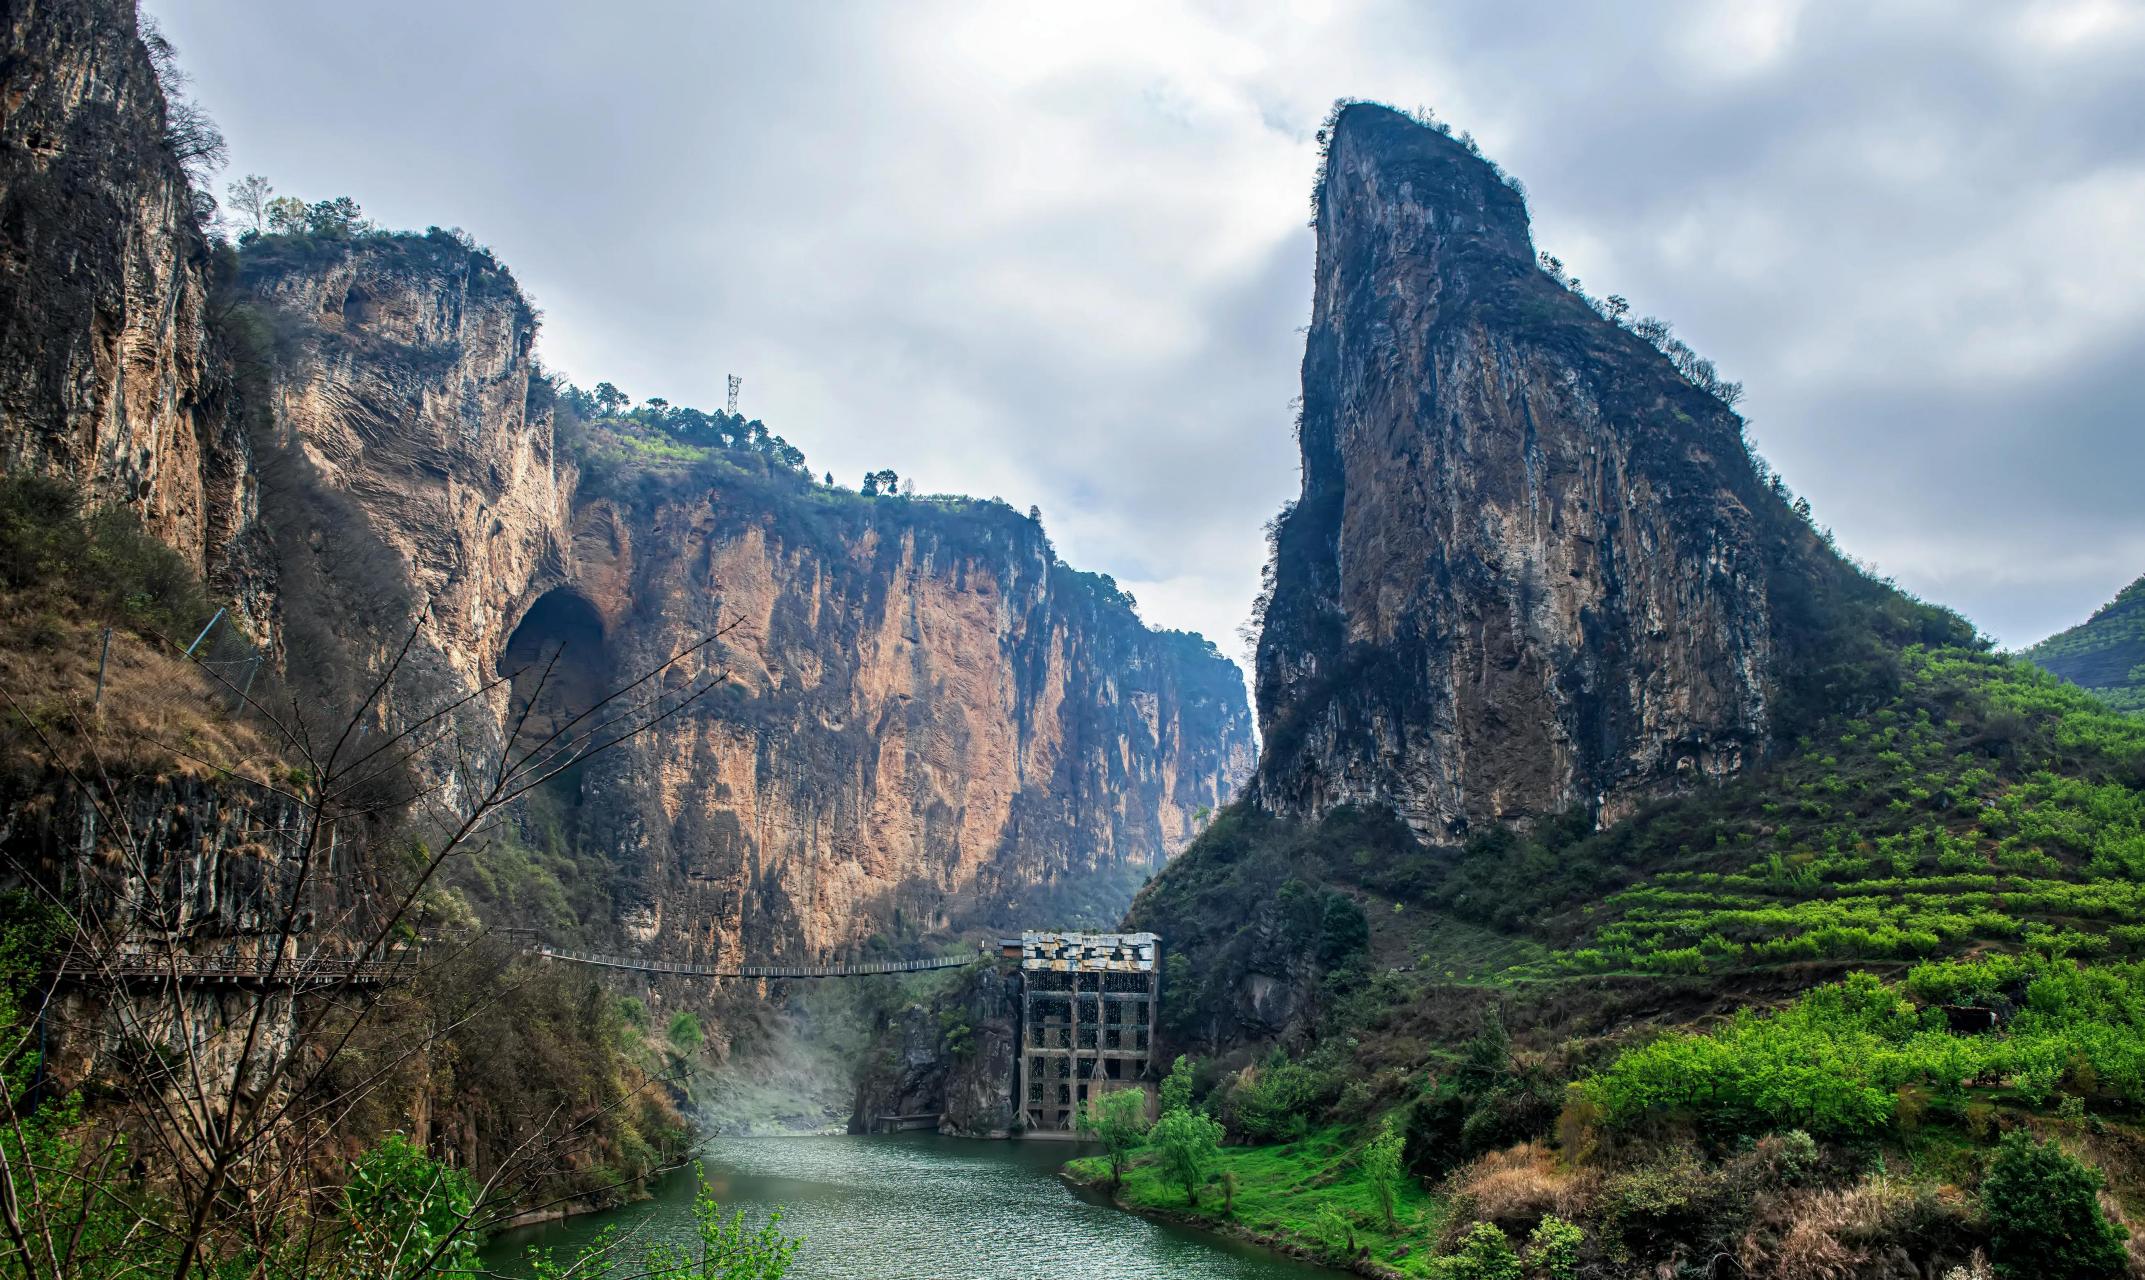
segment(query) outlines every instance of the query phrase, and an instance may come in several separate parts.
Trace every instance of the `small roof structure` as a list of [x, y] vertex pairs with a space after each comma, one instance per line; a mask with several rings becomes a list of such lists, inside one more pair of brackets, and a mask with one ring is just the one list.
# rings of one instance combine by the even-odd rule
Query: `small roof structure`
[[1150, 932], [1128, 933], [1099, 933], [1044, 931], [1024, 931], [1018, 942], [1022, 969], [1070, 972], [1153, 972], [1159, 956], [1159, 936]]

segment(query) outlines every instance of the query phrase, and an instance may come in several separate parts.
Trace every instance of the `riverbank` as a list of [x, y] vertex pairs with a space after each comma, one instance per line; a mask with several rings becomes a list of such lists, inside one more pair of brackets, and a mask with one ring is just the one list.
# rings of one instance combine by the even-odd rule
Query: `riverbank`
[[[1066, 1257], [1077, 1257], [1087, 1280], [1128, 1280], [1165, 1274], [1178, 1280], [1333, 1280], [1340, 1272], [1193, 1224], [1172, 1223], [1125, 1212], [1098, 1198], [1077, 1193], [1057, 1176], [1065, 1157], [1080, 1151], [1061, 1143], [988, 1142], [920, 1133], [882, 1136], [710, 1138], [697, 1151], [710, 1191], [727, 1212], [741, 1210], [752, 1224], [781, 1209], [783, 1231], [804, 1237], [790, 1280], [1027, 1280], [1062, 1270]], [[500, 1234], [484, 1248], [483, 1266], [502, 1276], [527, 1275], [526, 1249], [547, 1248], [563, 1259], [607, 1229], [642, 1240], [685, 1239], [696, 1175], [689, 1168], [656, 1184], [653, 1201]]]
[[[1197, 1205], [1188, 1204], [1181, 1186], [1167, 1179], [1153, 1155], [1136, 1154], [1115, 1194], [1110, 1194], [1108, 1160], [1093, 1155], [1069, 1161], [1059, 1173], [1067, 1183], [1100, 1194], [1121, 1211], [1224, 1235], [1307, 1262], [1387, 1280], [1430, 1275], [1435, 1242], [1443, 1223], [1443, 1205], [1409, 1179], [1396, 1198], [1393, 1225], [1388, 1228], [1374, 1188], [1358, 1167], [1358, 1148], [1345, 1128], [1335, 1127], [1312, 1132], [1296, 1142], [1222, 1149]], [[1224, 1175], [1235, 1178], [1234, 1192], [1224, 1194]]]

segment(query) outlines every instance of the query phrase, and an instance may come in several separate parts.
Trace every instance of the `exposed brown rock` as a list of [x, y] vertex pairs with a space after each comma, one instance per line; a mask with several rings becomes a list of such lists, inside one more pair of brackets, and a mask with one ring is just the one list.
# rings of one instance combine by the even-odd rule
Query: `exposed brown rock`
[[73, 477], [93, 505], [124, 504], [140, 513], [147, 527], [225, 585], [252, 518], [251, 465], [220, 353], [208, 332], [211, 254], [195, 219], [188, 181], [164, 137], [167, 103], [138, 34], [132, 5], [61, 2], [11, 4], [0, 26], [0, 464]]
[[1682, 379], [1656, 351], [1536, 268], [1522, 197], [1463, 145], [1385, 108], [1364, 105], [1340, 115], [1320, 196], [1314, 315], [1304, 362], [1303, 494], [1280, 528], [1275, 588], [1259, 655], [1259, 706], [1267, 747], [1256, 795], [1272, 811], [1309, 817], [1350, 802], [1393, 806], [1419, 834], [1446, 840], [1486, 821], [1525, 820], [1583, 804], [1609, 822], [1649, 794], [1735, 773], [1763, 753], [1772, 731], [1778, 671], [1778, 575], [1811, 573], [1815, 542], [1758, 478], [1730, 409]]

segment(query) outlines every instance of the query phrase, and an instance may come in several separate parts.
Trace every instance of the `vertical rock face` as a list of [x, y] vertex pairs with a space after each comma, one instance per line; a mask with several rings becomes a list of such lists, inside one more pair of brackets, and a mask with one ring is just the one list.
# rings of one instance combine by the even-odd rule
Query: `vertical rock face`
[[263, 501], [276, 526], [287, 618], [311, 625], [314, 644], [386, 642], [415, 608], [429, 610], [411, 694], [423, 702], [459, 696], [493, 677], [512, 614], [538, 584], [562, 576], [574, 470], [556, 457], [547, 385], [532, 379], [536, 318], [506, 267], [450, 233], [332, 240], [274, 237], [246, 250], [242, 278], [250, 296], [272, 315], [279, 339], [272, 405], [278, 465], [269, 476]]
[[0, 24], [0, 366], [0, 463], [75, 477], [92, 504], [123, 503], [139, 512], [150, 529], [220, 580], [251, 521], [250, 462], [206, 321], [211, 257], [194, 219], [188, 182], [165, 138], [167, 105], [129, 5], [34, 1], [10, 5]]
[[[1180, 847], [1249, 780], [1254, 746], [1238, 672], [1202, 639], [1147, 629], [1112, 585], [1059, 565], [1038, 527], [999, 504], [868, 498], [829, 491], [754, 458], [588, 494], [555, 436], [550, 387], [532, 361], [537, 318], [504, 266], [457, 234], [261, 237], [238, 255], [229, 332], [209, 326], [211, 257], [167, 131], [167, 104], [127, 2], [66, 0], [11, 7], [0, 44], [0, 463], [79, 476], [90, 505], [125, 502], [241, 603], [314, 703], [339, 708], [398, 647], [413, 615], [429, 619], [389, 698], [389, 715], [430, 712], [516, 667], [509, 648], [571, 640], [564, 694], [605, 692], [705, 633], [736, 620], [716, 655], [732, 677], [705, 705], [566, 779], [576, 855], [606, 867], [618, 932], [681, 958], [826, 952], [909, 927], [1115, 914], [1141, 872]], [[459, 745], [480, 757], [501, 745], [508, 688], [469, 705], [487, 724]]]
[[1525, 819], [1584, 804], [1611, 820], [1639, 798], [1690, 779], [1731, 774], [1758, 756], [1769, 734], [1775, 660], [1774, 577], [1782, 538], [1809, 541], [1754, 472], [1733, 413], [1683, 380], [1661, 355], [1537, 269], [1522, 198], [1485, 162], [1451, 139], [1380, 106], [1351, 106], [1339, 117], [1321, 190], [1313, 320], [1303, 365], [1302, 497], [1278, 528], [1274, 587], [1258, 657], [1259, 707], [1266, 748], [1255, 793], [1269, 810], [1305, 817], [1359, 801], [1394, 807], [1420, 835], [1447, 840], [1486, 820]]
[[730, 673], [713, 698], [559, 782], [579, 861], [606, 869], [616, 927], [625, 938], [678, 960], [826, 953], [908, 928], [1018, 919], [1072, 909], [1105, 916], [1123, 904], [1139, 875], [1195, 835], [1201, 811], [1220, 807], [1249, 779], [1254, 747], [1238, 671], [1198, 637], [1149, 631], [1111, 587], [1059, 565], [1037, 527], [998, 504], [871, 499], [823, 490], [752, 457], [684, 473], [634, 472], [587, 493], [556, 443], [545, 384], [530, 377], [534, 317], [503, 267], [445, 233], [336, 242], [272, 237], [245, 251], [244, 283], [278, 328], [274, 445], [263, 502], [276, 527], [284, 628], [295, 662], [311, 647], [379, 651], [396, 639], [381, 628], [427, 602], [432, 616], [401, 688], [405, 712], [426, 710], [563, 650], [550, 698], [573, 711], [705, 636], [732, 627], [707, 657]]
[[569, 589], [600, 617], [604, 669], [641, 671], [702, 636], [730, 626], [715, 652], [730, 681], [703, 705], [591, 769], [582, 786], [584, 840], [611, 841], [625, 931], [665, 953], [729, 959], [781, 949], [819, 954], [908, 926], [1009, 922], [1076, 907], [1107, 914], [1127, 899], [1135, 877], [1190, 841], [1204, 809], [1219, 808], [1248, 780], [1254, 751], [1238, 670], [1198, 637], [1149, 631], [1105, 583], [1058, 565], [1036, 526], [999, 504], [872, 500], [853, 495], [791, 492], [793, 477], [740, 477], [653, 496], [589, 501], [578, 514]]

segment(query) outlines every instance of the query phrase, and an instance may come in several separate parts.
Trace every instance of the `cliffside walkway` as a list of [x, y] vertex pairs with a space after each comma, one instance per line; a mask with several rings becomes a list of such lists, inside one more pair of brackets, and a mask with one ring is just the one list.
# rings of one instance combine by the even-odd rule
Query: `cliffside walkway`
[[[360, 964], [345, 958], [315, 954], [276, 957], [129, 951], [103, 955], [71, 950], [48, 970], [52, 977], [71, 984], [137, 984], [173, 981], [187, 985], [272, 986], [278, 988], [324, 988], [338, 986], [376, 986], [410, 976], [417, 970], [417, 955], [399, 948], [387, 956]], [[914, 960], [813, 965], [692, 965], [573, 950], [527, 941], [518, 944], [521, 951], [549, 960], [658, 975], [713, 978], [831, 978], [873, 976], [959, 968], [975, 962], [975, 955]]]
[[71, 984], [137, 984], [171, 982], [187, 985], [268, 986], [279, 988], [327, 988], [339, 986], [375, 986], [410, 975], [414, 967], [409, 955], [401, 953], [361, 963], [345, 958], [314, 955], [281, 957], [149, 952], [92, 956], [70, 951], [48, 970], [52, 977]]
[[825, 965], [700, 965], [678, 964], [539, 945], [528, 949], [548, 959], [600, 967], [671, 976], [722, 978], [825, 978], [871, 976], [959, 968], [974, 963], [977, 956], [956, 956], [907, 961], [866, 962]]

